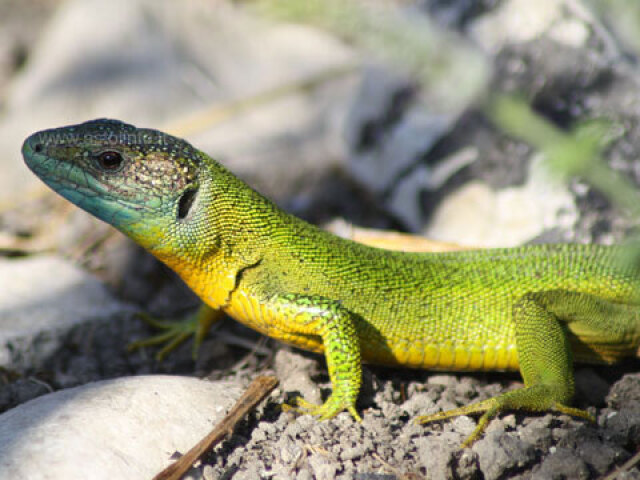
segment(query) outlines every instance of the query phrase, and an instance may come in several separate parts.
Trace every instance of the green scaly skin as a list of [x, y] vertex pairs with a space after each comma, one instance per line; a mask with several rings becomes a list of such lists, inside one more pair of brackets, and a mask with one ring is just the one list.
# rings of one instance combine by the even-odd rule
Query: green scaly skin
[[325, 353], [333, 391], [323, 406], [299, 401], [298, 408], [327, 419], [346, 409], [359, 420], [355, 405], [361, 382], [361, 362], [447, 370], [504, 370], [520, 368], [525, 387], [466, 407], [417, 419], [426, 422], [464, 414], [483, 414], [476, 430], [466, 441], [467, 445], [477, 438], [493, 416], [504, 410], [559, 411], [590, 419], [586, 412], [568, 407], [574, 393], [573, 359], [595, 363], [611, 363], [622, 357], [636, 355], [640, 341], [640, 277], [637, 270], [623, 264], [624, 248], [589, 245], [548, 245], [443, 253], [400, 253], [368, 247], [332, 235], [286, 213], [242, 182], [224, 167], [183, 140], [153, 130], [141, 129], [114, 120], [100, 120], [36, 133], [25, 141], [22, 152], [29, 168], [60, 195], [119, 229], [177, 271], [207, 305], [185, 331], [199, 330], [198, 342], [220, 310], [267, 335], [305, 349]]

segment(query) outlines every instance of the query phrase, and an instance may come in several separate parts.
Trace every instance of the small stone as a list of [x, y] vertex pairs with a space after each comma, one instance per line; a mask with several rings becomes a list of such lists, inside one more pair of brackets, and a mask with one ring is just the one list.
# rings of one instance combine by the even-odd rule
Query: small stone
[[585, 462], [572, 451], [565, 448], [557, 448], [556, 451], [543, 460], [541, 466], [535, 469], [532, 475], [532, 480], [547, 480], [551, 478], [586, 479], [592, 478], [588, 467]]
[[463, 439], [458, 433], [450, 432], [446, 432], [439, 435], [419, 438], [415, 440], [418, 458], [418, 464], [426, 469], [428, 477], [434, 480], [448, 480], [453, 478], [452, 469], [453, 461]]
[[312, 453], [308, 460], [312, 470], [317, 480], [334, 480], [337, 472], [337, 462], [329, 460], [325, 454]]
[[209, 465], [205, 465], [202, 472], [202, 476], [203, 480], [216, 480], [217, 478], [215, 469], [213, 467]]

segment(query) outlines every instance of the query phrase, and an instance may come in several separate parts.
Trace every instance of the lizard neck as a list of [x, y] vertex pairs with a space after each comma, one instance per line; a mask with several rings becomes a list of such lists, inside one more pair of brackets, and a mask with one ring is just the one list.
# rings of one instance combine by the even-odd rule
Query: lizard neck
[[201, 175], [201, 182], [190, 212], [166, 237], [162, 243], [150, 249], [154, 255], [175, 271], [200, 298], [213, 308], [223, 308], [228, 305], [231, 293], [235, 290], [240, 273], [245, 269], [260, 262], [270, 246], [274, 231], [285, 227], [287, 214], [214, 161]]

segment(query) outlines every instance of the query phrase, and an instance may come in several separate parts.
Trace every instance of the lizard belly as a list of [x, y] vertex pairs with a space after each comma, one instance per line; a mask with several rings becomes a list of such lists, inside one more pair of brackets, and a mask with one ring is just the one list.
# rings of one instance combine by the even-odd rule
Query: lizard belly
[[[490, 341], [461, 343], [463, 342], [397, 339], [392, 336], [385, 338], [379, 334], [370, 334], [370, 328], [359, 328], [362, 358], [366, 363], [392, 366], [396, 365], [424, 369], [472, 371], [485, 370], [518, 370], [519, 366], [515, 341], [498, 343]], [[319, 353], [325, 351], [321, 336], [296, 333], [295, 318], [283, 317], [274, 314], [273, 310], [256, 296], [243, 290], [236, 290], [232, 296], [229, 304], [224, 310], [234, 319], [263, 334], [296, 347]]]
[[369, 348], [365, 339], [362, 343], [362, 350], [363, 360], [369, 363], [389, 365], [399, 365], [408, 367], [439, 370], [476, 371], [501, 370], [518, 370], [519, 366], [517, 350], [515, 343], [503, 344], [487, 343], [483, 345], [467, 345], [455, 342], [402, 341], [390, 343], [385, 356], [380, 354], [381, 348]]
[[258, 297], [243, 290], [238, 290], [233, 293], [230, 303], [223, 309], [226, 313], [239, 322], [267, 336], [297, 347], [314, 352], [324, 352], [322, 337], [315, 335], [306, 335], [295, 331], [295, 319], [276, 315], [266, 303], [260, 301]]

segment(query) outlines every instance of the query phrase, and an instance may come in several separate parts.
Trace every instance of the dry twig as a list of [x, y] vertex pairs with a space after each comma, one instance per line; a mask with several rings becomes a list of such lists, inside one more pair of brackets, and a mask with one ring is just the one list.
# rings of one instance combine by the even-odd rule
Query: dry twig
[[239, 421], [250, 411], [254, 408], [277, 386], [278, 382], [276, 378], [272, 376], [259, 376], [252, 382], [244, 393], [221, 422], [206, 436], [201, 440], [191, 449], [174, 463], [170, 465], [153, 478], [156, 480], [179, 480], [189, 469], [193, 464], [215, 445], [231, 433]]

